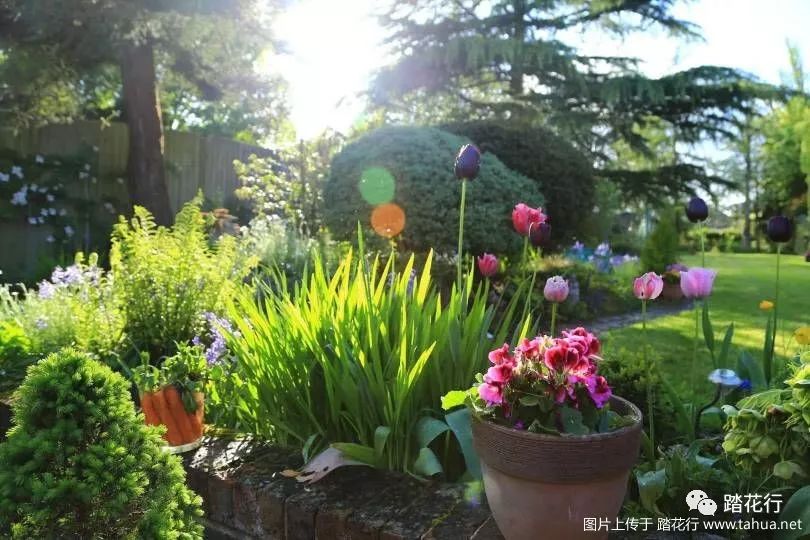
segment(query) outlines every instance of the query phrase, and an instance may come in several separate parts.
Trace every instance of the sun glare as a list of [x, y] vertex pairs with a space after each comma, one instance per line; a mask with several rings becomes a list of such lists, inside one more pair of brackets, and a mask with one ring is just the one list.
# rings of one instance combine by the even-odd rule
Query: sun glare
[[357, 95], [367, 88], [370, 73], [381, 64], [384, 56], [381, 44], [384, 32], [372, 15], [374, 0], [302, 0], [292, 6], [277, 19], [274, 26], [277, 36], [287, 45], [285, 53], [266, 58], [264, 69], [280, 73], [289, 81], [291, 114], [298, 136], [304, 138], [315, 136], [327, 126], [343, 129], [350, 126], [363, 109], [362, 99]]

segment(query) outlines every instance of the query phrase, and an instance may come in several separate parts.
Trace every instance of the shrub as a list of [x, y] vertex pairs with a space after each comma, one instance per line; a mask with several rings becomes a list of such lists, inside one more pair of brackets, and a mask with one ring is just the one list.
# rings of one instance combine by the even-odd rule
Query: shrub
[[20, 325], [13, 321], [1, 321], [0, 326], [0, 392], [10, 389], [21, 379], [27, 366], [31, 361], [31, 342]]
[[677, 261], [679, 242], [676, 213], [670, 209], [662, 212], [655, 227], [645, 243], [641, 255], [641, 260], [644, 271], [654, 271], [660, 274], [666, 271], [667, 266]]
[[5, 286], [1, 295], [6, 298], [0, 318], [21, 328], [29, 343], [30, 357], [40, 357], [57, 351], [64, 347], [73, 346], [92, 353], [96, 358], [112, 363], [117, 351], [123, 331], [123, 320], [113, 301], [112, 284], [108, 274], [98, 266], [98, 256], [93, 254], [86, 258], [82, 253], [77, 253], [73, 264], [64, 268], [56, 267], [51, 274], [50, 279], [41, 281], [35, 289], [22, 289], [15, 293]]
[[586, 232], [585, 226], [594, 209], [596, 183], [591, 165], [587, 158], [566, 141], [545, 128], [535, 126], [520, 127], [513, 123], [483, 120], [479, 121], [449, 124], [441, 128], [471, 139], [484, 151], [494, 153], [507, 167], [533, 180], [546, 200], [545, 212], [549, 215], [555, 244], [565, 244], [577, 237], [582, 237]]
[[128, 382], [105, 366], [76, 351], [67, 349], [51, 355], [30, 369], [13, 405], [14, 423], [6, 442], [0, 445], [0, 535], [16, 538], [163, 538], [182, 539], [202, 538], [202, 527], [194, 518], [201, 515], [200, 499], [184, 486], [185, 476], [178, 459], [162, 450], [158, 429], [146, 426], [130, 400]]
[[224, 234], [212, 247], [208, 244], [204, 218], [200, 210], [201, 195], [186, 204], [178, 215], [173, 228], [157, 227], [150, 213], [144, 208], [136, 207], [131, 222], [121, 218], [112, 234], [111, 271], [114, 282], [116, 302], [125, 318], [125, 330], [129, 345], [135, 350], [148, 352], [153, 363], [176, 351], [175, 342], [189, 342], [201, 329], [204, 312], [220, 312], [224, 298], [232, 294], [255, 263], [255, 258], [247, 255], [240, 256], [235, 238]]
[[[459, 148], [469, 140], [434, 128], [406, 127], [384, 127], [371, 132], [345, 147], [333, 160], [330, 176], [325, 186], [324, 199], [327, 203], [324, 218], [337, 239], [354, 239], [358, 220], [370, 231], [370, 215], [376, 204], [392, 202], [400, 206], [405, 212], [405, 227], [396, 240], [402, 251], [426, 252], [432, 248], [441, 253], [455, 252], [457, 248], [457, 229], [460, 194], [460, 182], [454, 178], [452, 164]], [[496, 253], [517, 252], [522, 246], [522, 238], [513, 232], [511, 221], [511, 212], [515, 204], [522, 201], [533, 206], [540, 206], [542, 198], [536, 184], [527, 178], [506, 168], [494, 154], [488, 153], [483, 156], [479, 177], [471, 182], [468, 189], [465, 228], [465, 250], [477, 255], [485, 251]], [[363, 197], [359, 185], [365, 172], [367, 176], [372, 169], [380, 174], [380, 178], [366, 182], [368, 203]]]

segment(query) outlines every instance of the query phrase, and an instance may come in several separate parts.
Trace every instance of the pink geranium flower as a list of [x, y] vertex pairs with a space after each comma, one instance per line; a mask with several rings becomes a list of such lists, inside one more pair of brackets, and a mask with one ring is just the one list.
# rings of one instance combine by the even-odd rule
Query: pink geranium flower
[[495, 365], [500, 365], [505, 363], [512, 364], [514, 363], [514, 359], [510, 351], [510, 348], [508, 344], [504, 344], [503, 346], [490, 352], [488, 356], [489, 361]]
[[599, 375], [595, 375], [585, 379], [585, 385], [588, 390], [590, 396], [597, 408], [602, 408], [609, 400], [612, 395], [612, 391], [604, 377]]
[[496, 404], [498, 405], [503, 403], [503, 395], [502, 386], [491, 384], [485, 382], [478, 386], [478, 390], [479, 396], [490, 405]]
[[511, 378], [513, 367], [508, 363], [505, 363], [493, 366], [489, 368], [484, 378], [485, 383], [496, 384], [502, 385], [508, 383]]

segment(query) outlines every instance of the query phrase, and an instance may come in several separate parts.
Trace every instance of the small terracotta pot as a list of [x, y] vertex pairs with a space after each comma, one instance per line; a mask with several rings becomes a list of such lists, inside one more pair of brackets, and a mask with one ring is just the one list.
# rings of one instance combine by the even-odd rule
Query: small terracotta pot
[[665, 282], [662, 290], [662, 294], [663, 298], [673, 301], [677, 301], [682, 299], [684, 295], [679, 283], [669, 283]]
[[197, 407], [195, 412], [190, 413], [185, 410], [178, 390], [174, 386], [170, 385], [153, 392], [141, 393], [141, 403], [145, 418], [145, 422], [149, 425], [162, 425], [166, 427], [163, 437], [170, 446], [182, 446], [196, 441], [201, 438], [204, 428], [204, 394], [199, 392], [193, 394]]
[[620, 510], [627, 487], [629, 474], [638, 459], [641, 438], [642, 416], [638, 408], [626, 400], [615, 396], [610, 401], [611, 410], [634, 419], [633, 425], [612, 432], [582, 436], [556, 436], [516, 430], [474, 418], [472, 422], [474, 445], [480, 459], [487, 498], [494, 518], [506, 540], [570, 540], [607, 538], [607, 531], [595, 532], [585, 530], [585, 518], [595, 518], [598, 525], [600, 518], [614, 519]]

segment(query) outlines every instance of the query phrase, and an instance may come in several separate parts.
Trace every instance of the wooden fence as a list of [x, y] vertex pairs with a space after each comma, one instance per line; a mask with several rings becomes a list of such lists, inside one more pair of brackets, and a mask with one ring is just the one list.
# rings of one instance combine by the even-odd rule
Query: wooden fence
[[[261, 156], [271, 154], [269, 150], [220, 137], [189, 133], [168, 131], [164, 134], [167, 181], [171, 205], [175, 212], [201, 189], [207, 199], [218, 205], [229, 205], [233, 200], [233, 191], [240, 186], [233, 167], [233, 160], [246, 160], [251, 153]], [[71, 124], [34, 128], [15, 133], [9, 130], [0, 129], [0, 149], [10, 149], [24, 156], [42, 155], [71, 157], [89, 149], [97, 161], [91, 165], [100, 185], [90, 195], [91, 203], [95, 193], [101, 205], [101, 194], [118, 193], [120, 198], [126, 198], [126, 192], [116, 179], [125, 177], [128, 152], [128, 129], [124, 123], [103, 124], [98, 121], [78, 121]], [[42, 274], [43, 260], [52, 260], [60, 255], [45, 240], [48, 234], [42, 227], [29, 227], [17, 220], [0, 220], [0, 268], [4, 273], [0, 281], [29, 279], [36, 274]]]

